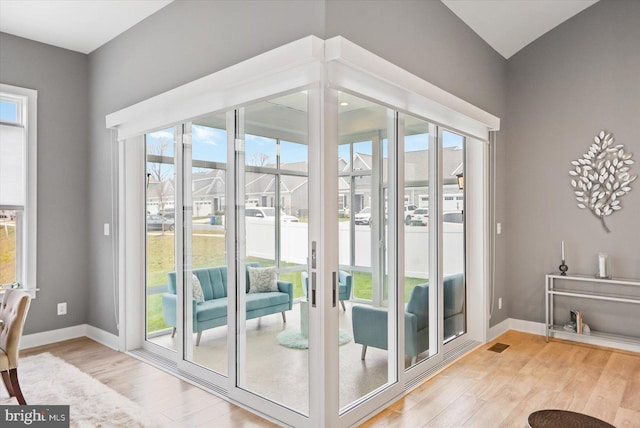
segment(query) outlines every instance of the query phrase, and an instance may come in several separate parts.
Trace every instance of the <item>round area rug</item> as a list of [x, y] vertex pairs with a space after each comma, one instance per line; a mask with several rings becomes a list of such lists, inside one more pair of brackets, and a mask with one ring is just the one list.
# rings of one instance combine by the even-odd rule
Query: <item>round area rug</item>
[[[308, 349], [308, 339], [302, 335], [300, 331], [292, 330], [285, 330], [277, 335], [277, 339], [280, 345], [290, 348], [297, 349]], [[339, 329], [339, 345], [343, 345], [351, 341], [350, 333], [343, 329]]]

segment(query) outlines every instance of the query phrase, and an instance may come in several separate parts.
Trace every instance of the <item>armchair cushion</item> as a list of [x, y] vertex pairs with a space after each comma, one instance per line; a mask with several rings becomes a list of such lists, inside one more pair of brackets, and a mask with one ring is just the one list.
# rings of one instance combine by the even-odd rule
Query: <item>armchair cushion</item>
[[192, 288], [193, 300], [197, 302], [195, 303], [201, 304], [199, 303], [204, 303], [205, 300], [203, 290], [200, 282], [198, 278], [194, 273], [192, 276]]
[[225, 317], [227, 316], [227, 299], [211, 299], [213, 300], [206, 301], [199, 305], [197, 311], [195, 312], [197, 321], [201, 322], [213, 319]]
[[253, 267], [249, 266], [247, 269], [249, 276], [249, 280], [250, 284], [249, 293], [257, 293], [278, 291], [276, 272], [275, 266], [260, 268], [262, 267]]

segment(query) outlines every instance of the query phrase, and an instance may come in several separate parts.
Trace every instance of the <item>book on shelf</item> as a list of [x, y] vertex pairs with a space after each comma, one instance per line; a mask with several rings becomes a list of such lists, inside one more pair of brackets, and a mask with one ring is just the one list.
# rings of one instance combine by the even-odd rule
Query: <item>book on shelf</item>
[[581, 311], [577, 310], [572, 310], [570, 311], [571, 317], [571, 321], [575, 326], [575, 332], [578, 333], [583, 333], [583, 315]]

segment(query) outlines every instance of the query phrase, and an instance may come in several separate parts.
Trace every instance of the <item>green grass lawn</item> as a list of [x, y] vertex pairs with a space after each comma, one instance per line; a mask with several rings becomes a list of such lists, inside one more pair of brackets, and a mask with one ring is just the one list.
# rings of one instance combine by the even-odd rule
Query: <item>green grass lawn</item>
[[[167, 273], [175, 270], [174, 251], [174, 233], [150, 233], [147, 238], [147, 275], [149, 288], [155, 287], [167, 284]], [[198, 232], [192, 239], [193, 254], [192, 252], [193, 269], [225, 265], [225, 245], [224, 234], [215, 236]], [[150, 332], [170, 328], [163, 322], [162, 311], [161, 294], [152, 294], [147, 296], [147, 328]], [[355, 297], [367, 300], [372, 300], [372, 286], [371, 273], [353, 272], [353, 292]], [[281, 273], [279, 279], [294, 283], [294, 298], [298, 298], [303, 296], [301, 277], [300, 272], [306, 268], [300, 265], [286, 263], [282, 263], [282, 267], [300, 267], [301, 271]], [[405, 302], [409, 298], [411, 291], [415, 285], [426, 282], [426, 279], [405, 278]], [[273, 261], [259, 258], [247, 258], [247, 262], [258, 262], [263, 266], [273, 265]]]
[[0, 225], [0, 284], [6, 284], [11, 283], [16, 280], [16, 266], [15, 268], [16, 246], [15, 229], [14, 225], [5, 227], [4, 225]]

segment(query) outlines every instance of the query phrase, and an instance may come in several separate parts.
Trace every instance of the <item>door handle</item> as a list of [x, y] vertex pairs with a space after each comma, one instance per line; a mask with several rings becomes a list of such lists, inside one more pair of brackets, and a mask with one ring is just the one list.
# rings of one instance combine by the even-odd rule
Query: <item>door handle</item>
[[312, 277], [311, 297], [311, 299], [312, 307], [316, 307], [316, 272], [313, 272], [311, 273]]
[[337, 280], [336, 282], [337, 276], [335, 271], [333, 272], [332, 273], [332, 289], [333, 293], [332, 306], [335, 307], [336, 307], [337, 299]]

